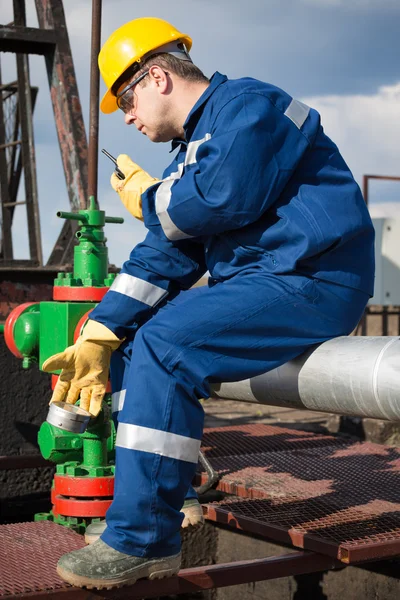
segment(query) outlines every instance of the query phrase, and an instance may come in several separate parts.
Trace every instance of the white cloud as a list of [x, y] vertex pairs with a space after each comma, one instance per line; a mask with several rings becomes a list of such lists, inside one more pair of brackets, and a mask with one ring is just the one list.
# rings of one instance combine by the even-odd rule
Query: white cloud
[[[392, 86], [383, 86], [373, 95], [326, 96], [302, 98], [305, 103], [315, 108], [320, 112], [322, 123], [327, 134], [335, 141], [357, 180], [361, 186], [363, 174], [369, 174], [400, 175], [400, 153], [399, 149], [400, 131], [400, 82]], [[377, 199], [380, 194], [382, 201], [389, 195], [391, 199], [400, 198], [400, 183], [384, 184], [373, 182], [370, 189], [375, 191], [371, 200]]]
[[376, 9], [381, 11], [385, 9], [399, 9], [399, 4], [398, 0], [301, 0], [302, 3], [320, 8], [338, 8], [342, 7], [348, 10], [371, 9]]

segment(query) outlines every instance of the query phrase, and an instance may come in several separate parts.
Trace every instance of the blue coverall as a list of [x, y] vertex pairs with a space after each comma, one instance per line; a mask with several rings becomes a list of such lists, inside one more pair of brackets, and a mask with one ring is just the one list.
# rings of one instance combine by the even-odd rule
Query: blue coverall
[[[318, 113], [274, 86], [251, 79], [230, 80], [217, 72], [184, 123], [185, 139], [172, 142], [178, 153], [161, 180], [142, 194], [144, 222], [149, 231], [144, 241], [135, 247], [111, 288], [90, 316], [126, 340], [112, 358], [112, 387], [119, 409], [116, 448], [116, 475], [114, 500], [107, 514], [107, 528], [101, 538], [116, 550], [136, 556], [167, 556], [179, 552], [181, 515], [180, 510], [195, 472], [203, 425], [203, 411], [199, 398], [209, 397], [211, 382], [243, 380], [274, 368], [299, 355], [311, 345], [352, 332], [373, 292], [373, 227], [358, 186], [334, 143], [324, 134]], [[189, 289], [207, 270], [211, 273], [208, 286]]]

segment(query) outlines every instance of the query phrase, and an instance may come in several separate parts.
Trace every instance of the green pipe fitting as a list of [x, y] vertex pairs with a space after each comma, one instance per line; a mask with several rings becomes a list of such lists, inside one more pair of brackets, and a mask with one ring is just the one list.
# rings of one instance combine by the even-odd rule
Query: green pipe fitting
[[92, 425], [82, 434], [72, 433], [56, 427], [47, 422], [43, 423], [39, 430], [38, 439], [39, 447], [43, 457], [59, 465], [56, 472], [77, 475], [99, 476], [106, 474], [110, 471], [109, 461], [113, 459], [114, 454], [115, 432], [114, 423], [109, 420], [109, 410], [106, 405]]
[[73, 213], [60, 211], [56, 214], [61, 218], [70, 219], [80, 221], [81, 225], [80, 229], [75, 234], [80, 243], [74, 249], [74, 269], [73, 274], [67, 274], [62, 278], [57, 278], [54, 285], [62, 285], [96, 287], [100, 287], [109, 285], [108, 266], [108, 250], [106, 244], [106, 239], [103, 230], [105, 223], [123, 223], [124, 219], [116, 217], [105, 217], [105, 211], [97, 210], [94, 197], [92, 195], [89, 199], [89, 209], [81, 210], [77, 213]]
[[107, 465], [107, 439], [88, 439], [84, 437], [83, 446], [83, 460], [82, 465], [89, 468], [94, 467], [103, 467]]
[[45, 421], [40, 428], [38, 436], [38, 442], [41, 453], [44, 458], [58, 464], [68, 461], [79, 461], [82, 457], [83, 440], [81, 436], [60, 429], [52, 425]]

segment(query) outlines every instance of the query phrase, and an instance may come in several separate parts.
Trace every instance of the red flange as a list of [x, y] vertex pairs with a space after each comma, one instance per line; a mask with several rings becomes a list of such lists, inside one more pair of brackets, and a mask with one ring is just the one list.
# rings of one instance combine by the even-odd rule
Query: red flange
[[89, 301], [100, 302], [109, 289], [109, 287], [95, 287], [73, 286], [53, 286], [53, 300], [58, 301]]
[[112, 497], [114, 493], [114, 476], [102, 477], [76, 477], [61, 475], [54, 475], [54, 490], [56, 495], [69, 496], [79, 497], [77, 498], [85, 497], [87, 499], [91, 497], [100, 497], [105, 496]]
[[19, 351], [15, 343], [14, 336], [14, 327], [17, 320], [29, 307], [34, 305], [38, 305], [40, 303], [28, 302], [20, 305], [13, 309], [6, 319], [4, 329], [4, 336], [5, 342], [9, 350], [18, 358], [22, 359], [23, 355]]
[[[51, 381], [51, 389], [54, 390], [59, 377], [58, 375], [52, 374]], [[111, 384], [110, 380], [108, 380], [105, 393], [110, 393], [112, 392], [111, 388]]]
[[88, 517], [92, 518], [97, 517], [105, 517], [107, 510], [111, 506], [112, 500], [94, 499], [86, 499], [82, 500], [73, 498], [68, 498], [54, 494], [53, 497], [53, 510], [54, 514], [70, 517], [82, 517], [80, 518]]

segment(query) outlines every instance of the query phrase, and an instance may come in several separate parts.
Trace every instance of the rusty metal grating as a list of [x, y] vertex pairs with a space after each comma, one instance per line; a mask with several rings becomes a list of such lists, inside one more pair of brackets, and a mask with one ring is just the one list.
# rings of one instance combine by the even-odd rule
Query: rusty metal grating
[[57, 590], [70, 587], [57, 576], [56, 569], [57, 561], [63, 554], [82, 547], [85, 545], [83, 537], [74, 532], [54, 523], [44, 521], [3, 525], [0, 528], [0, 597], [4, 597], [35, 592], [43, 590]]
[[[280, 426], [249, 425], [206, 431], [203, 447], [212, 465], [222, 476], [217, 489], [240, 497], [207, 506], [207, 518], [303, 548], [329, 554], [348, 562], [387, 557], [400, 554], [400, 448], [351, 441], [291, 430]], [[245, 443], [247, 454], [243, 453]], [[252, 437], [253, 426], [256, 433]]]
[[209, 459], [214, 458], [252, 454], [262, 452], [270, 452], [306, 449], [329, 446], [342, 446], [347, 443], [342, 439], [331, 435], [309, 432], [282, 426], [258, 424], [252, 425], [246, 425], [230, 426], [205, 429], [202, 442], [202, 450]]

